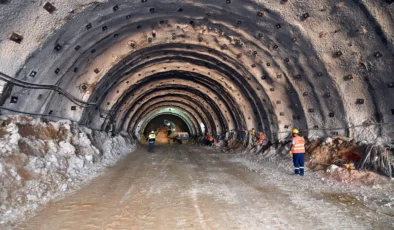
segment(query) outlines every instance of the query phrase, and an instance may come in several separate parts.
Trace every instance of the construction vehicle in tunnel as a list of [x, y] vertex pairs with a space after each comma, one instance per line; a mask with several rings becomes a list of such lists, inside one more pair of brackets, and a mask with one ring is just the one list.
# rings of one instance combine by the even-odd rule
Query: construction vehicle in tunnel
[[174, 144], [174, 143], [178, 144], [182, 144], [190, 138], [190, 136], [188, 132], [183, 132], [177, 131], [175, 124], [173, 122], [166, 120], [163, 121], [164, 126], [165, 126], [169, 127], [168, 132], [169, 145], [170, 144]]

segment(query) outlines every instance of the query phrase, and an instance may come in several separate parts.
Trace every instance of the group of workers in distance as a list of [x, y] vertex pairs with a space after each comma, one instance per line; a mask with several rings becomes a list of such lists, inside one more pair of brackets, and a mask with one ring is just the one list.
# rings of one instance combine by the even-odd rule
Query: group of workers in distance
[[[293, 158], [294, 170], [294, 174], [297, 175], [304, 176], [304, 165], [305, 143], [305, 139], [299, 135], [299, 129], [292, 129], [292, 142], [289, 154]], [[264, 140], [264, 132], [258, 132], [253, 128], [250, 133], [251, 134], [252, 142], [255, 146], [256, 143], [262, 144]], [[148, 152], [154, 153], [154, 145], [156, 136], [154, 130], [149, 134], [148, 138]], [[210, 146], [214, 143], [214, 139], [212, 134], [206, 134], [205, 141], [206, 145]]]
[[259, 145], [263, 144], [264, 140], [264, 136], [265, 137], [263, 132], [262, 131], [258, 131], [258, 133], [253, 127], [252, 130], [250, 132], [252, 143], [252, 145], [261, 144]]

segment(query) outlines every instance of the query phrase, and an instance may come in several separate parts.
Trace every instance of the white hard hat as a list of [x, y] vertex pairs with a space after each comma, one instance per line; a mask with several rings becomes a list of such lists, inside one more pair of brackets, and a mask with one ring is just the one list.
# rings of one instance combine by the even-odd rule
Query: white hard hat
[[154, 132], [155, 131], [151, 131], [152, 135]]

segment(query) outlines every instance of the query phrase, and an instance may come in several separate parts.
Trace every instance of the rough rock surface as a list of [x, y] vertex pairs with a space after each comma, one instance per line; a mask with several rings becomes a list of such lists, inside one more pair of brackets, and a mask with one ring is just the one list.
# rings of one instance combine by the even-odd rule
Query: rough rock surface
[[134, 151], [135, 145], [131, 137], [121, 135], [113, 137], [109, 134], [91, 130], [65, 120], [56, 122], [50, 122], [23, 116], [2, 116], [0, 123], [0, 211], [0, 225], [17, 219], [27, 212], [35, 211], [40, 204], [44, 204], [53, 199], [72, 191], [80, 185], [90, 180], [106, 167], [112, 165], [128, 153]]

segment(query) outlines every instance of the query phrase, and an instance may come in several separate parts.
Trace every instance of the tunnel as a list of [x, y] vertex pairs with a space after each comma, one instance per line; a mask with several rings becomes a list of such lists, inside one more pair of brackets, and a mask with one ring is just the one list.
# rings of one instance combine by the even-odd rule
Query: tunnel
[[[19, 1], [2, 1], [1, 10], [4, 17], [1, 43], [2, 75], [2, 107], [22, 112], [63, 117], [95, 129], [132, 132], [136, 134], [147, 119], [154, 114], [161, 114], [160, 107], [177, 106], [193, 123], [193, 135], [203, 135], [198, 124], [204, 124], [208, 132], [218, 135], [227, 135], [232, 130], [248, 130], [255, 128], [262, 131], [273, 141], [286, 137], [293, 127], [299, 128], [307, 136], [320, 136], [336, 134], [370, 140], [382, 137], [388, 140], [393, 133], [392, 126], [384, 124], [393, 122], [392, 64], [393, 60], [392, 2], [382, 0], [375, 4], [364, 1], [329, 1], [316, 6], [303, 2], [278, 1], [271, 3], [260, 1], [201, 1], [195, 2], [143, 1], [73, 1], [42, 4], [25, 4]], [[18, 17], [7, 17], [17, 10], [22, 14]], [[357, 125], [372, 125], [367, 129], [357, 129]], [[378, 8], [383, 16], [376, 17], [374, 8]], [[37, 19], [28, 19], [36, 15]]]
[[239, 134], [253, 129], [264, 133], [267, 142], [276, 143], [288, 141], [295, 127], [307, 139], [324, 138], [338, 136], [368, 143], [393, 144], [394, 135], [394, 0], [313, 0], [309, 1], [217, 0], [68, 0], [40, 1], [0, 0], [0, 113], [5, 116], [22, 115], [44, 118], [51, 121], [68, 120], [82, 127], [116, 136], [123, 135], [143, 144], [151, 131], [156, 132], [159, 143], [169, 143], [166, 135], [172, 128], [163, 123], [173, 124], [177, 131], [187, 132], [191, 140], [202, 140], [208, 133], [223, 141], [230, 140], [235, 132], [243, 142]]

